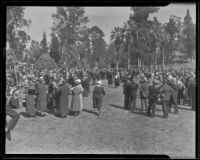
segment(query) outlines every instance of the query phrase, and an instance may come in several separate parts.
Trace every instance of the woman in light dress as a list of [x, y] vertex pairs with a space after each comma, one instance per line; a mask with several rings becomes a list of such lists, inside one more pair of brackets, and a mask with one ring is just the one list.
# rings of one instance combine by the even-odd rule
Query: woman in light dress
[[72, 97], [71, 106], [71, 110], [74, 114], [75, 116], [79, 115], [83, 108], [82, 94], [84, 90], [81, 84], [81, 80], [79, 79], [78, 78], [75, 82], [75, 86], [71, 89], [72, 91]]

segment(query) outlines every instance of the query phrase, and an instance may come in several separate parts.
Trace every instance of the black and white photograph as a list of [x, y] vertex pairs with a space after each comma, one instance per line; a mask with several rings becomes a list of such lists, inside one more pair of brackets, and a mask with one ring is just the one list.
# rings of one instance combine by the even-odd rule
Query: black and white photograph
[[111, 154], [132, 155], [136, 154], [147, 155], [166, 155], [172, 158], [195, 158], [196, 151], [196, 41], [196, 3], [171, 3], [165, 6], [62, 6], [6, 6], [6, 29], [5, 68], [6, 72], [5, 103], [6, 120], [5, 129], [5, 154], [91, 154], [102, 155]]

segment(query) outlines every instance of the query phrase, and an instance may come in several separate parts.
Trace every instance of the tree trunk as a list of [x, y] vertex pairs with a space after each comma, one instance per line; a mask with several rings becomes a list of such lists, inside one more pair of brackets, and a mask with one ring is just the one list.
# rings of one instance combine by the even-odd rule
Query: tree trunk
[[127, 69], [131, 68], [130, 67], [130, 45], [129, 43], [128, 49], [127, 62]]
[[163, 56], [163, 62], [162, 60], [163, 64], [162, 62], [163, 69], [165, 65], [164, 60], [164, 47], [163, 49], [163, 53], [162, 58]]
[[116, 70], [118, 70], [119, 61], [118, 56], [118, 49], [116, 52]]

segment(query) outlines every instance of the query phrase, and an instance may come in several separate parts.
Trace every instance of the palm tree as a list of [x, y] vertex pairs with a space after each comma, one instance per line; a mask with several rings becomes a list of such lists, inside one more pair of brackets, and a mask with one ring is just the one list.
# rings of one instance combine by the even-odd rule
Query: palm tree
[[119, 52], [121, 45], [122, 47], [123, 41], [123, 35], [122, 28], [118, 27], [114, 27], [114, 28], [111, 32], [111, 37], [110, 35], [111, 42], [114, 42], [116, 53], [116, 57], [117, 61], [116, 68], [118, 71], [119, 59]]

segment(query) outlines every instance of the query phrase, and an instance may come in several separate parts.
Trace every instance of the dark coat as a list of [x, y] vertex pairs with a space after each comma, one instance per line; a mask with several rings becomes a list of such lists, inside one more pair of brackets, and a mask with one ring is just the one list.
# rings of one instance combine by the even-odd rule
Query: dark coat
[[86, 78], [82, 83], [83, 89], [84, 89], [83, 93], [83, 97], [88, 97], [88, 93], [90, 93], [90, 83], [88, 78]]
[[29, 90], [28, 88], [28, 93], [26, 97], [26, 112], [31, 115], [35, 115], [35, 89], [30, 88]]
[[113, 74], [110, 72], [107, 73], [108, 84], [113, 84]]
[[99, 109], [102, 107], [103, 100], [104, 94], [105, 96], [105, 91], [103, 87], [101, 86], [95, 86], [94, 90], [93, 91], [93, 107]]
[[69, 85], [62, 85], [60, 86], [59, 86], [58, 90], [59, 100], [58, 111], [61, 115], [65, 115], [68, 114], [69, 110], [69, 96], [71, 93], [70, 89], [71, 90]]
[[149, 93], [148, 97], [150, 100], [157, 101], [158, 94], [160, 93], [160, 90], [157, 88], [153, 86], [149, 86]]
[[47, 89], [44, 83], [39, 83], [37, 87], [36, 94], [37, 92], [37, 107], [39, 111], [46, 111], [47, 107]]
[[137, 97], [137, 91], [139, 87], [139, 85], [133, 82], [132, 82], [128, 84], [127, 89], [127, 93], [128, 97]]
[[196, 86], [195, 79], [193, 78], [189, 80], [188, 87], [188, 95], [192, 97], [195, 97], [196, 95]]
[[161, 88], [160, 90], [162, 94], [162, 101], [170, 101], [170, 97], [173, 92], [173, 90], [166, 82]]

